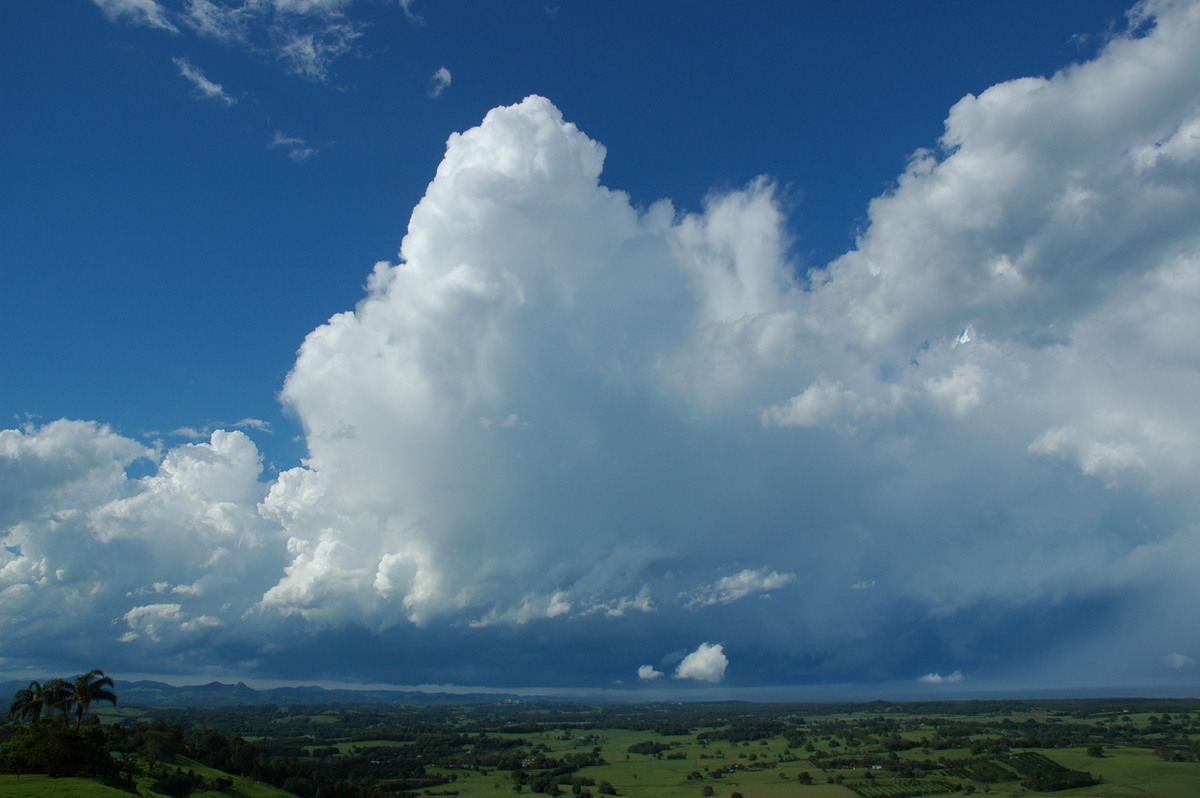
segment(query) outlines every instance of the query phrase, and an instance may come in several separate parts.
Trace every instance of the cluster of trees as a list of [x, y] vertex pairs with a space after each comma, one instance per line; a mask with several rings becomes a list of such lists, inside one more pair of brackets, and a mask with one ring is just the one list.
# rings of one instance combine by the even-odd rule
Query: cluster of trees
[[44, 682], [32, 681], [29, 686], [18, 691], [14, 696], [8, 712], [8, 720], [37, 722], [44, 714], [49, 715], [56, 709], [65, 717], [74, 715], [74, 729], [78, 731], [86, 714], [94, 703], [107, 701], [115, 706], [117, 701], [113, 680], [100, 669], [94, 669], [70, 680], [55, 678]]
[[40, 772], [56, 776], [82, 775], [113, 776], [117, 768], [109, 755], [104, 731], [96, 725], [83, 726], [83, 722], [94, 703], [107, 701], [115, 705], [117, 700], [112, 679], [96, 669], [69, 680], [58, 678], [42, 682], [34, 681], [14, 695], [6, 718], [11, 722], [0, 733], [0, 770], [7, 772]]
[[179, 731], [180, 748], [182, 752], [205, 764], [231, 774], [243, 776], [275, 786], [302, 798], [378, 798], [384, 794], [370, 786], [351, 783], [321, 764], [291, 756], [272, 755], [256, 744], [236, 735], [226, 735], [212, 729], [205, 729], [196, 736], [187, 738]]

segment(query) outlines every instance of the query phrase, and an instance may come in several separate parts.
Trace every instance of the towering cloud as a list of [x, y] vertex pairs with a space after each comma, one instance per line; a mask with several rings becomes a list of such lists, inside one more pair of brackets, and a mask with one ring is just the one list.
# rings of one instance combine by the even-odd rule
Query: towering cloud
[[[354, 641], [383, 641], [406, 657], [365, 667], [361, 676], [413, 681], [447, 669], [478, 682], [553, 681], [556, 658], [572, 657], [569, 679], [605, 684], [662, 652], [713, 639], [680, 661], [675, 676], [717, 682], [726, 676], [725, 644], [738, 655], [737, 682], [901, 679], [915, 683], [1071, 677], [1074, 683], [1174, 679], [1199, 657], [1180, 620], [1200, 613], [1197, 466], [1200, 300], [1200, 3], [1162, 1], [1139, 5], [1133, 33], [1115, 38], [1096, 60], [1045, 78], [1006, 82], [954, 105], [937, 146], [915, 154], [893, 190], [875, 200], [856, 248], [824, 267], [805, 270], [790, 258], [787, 219], [768, 178], [710, 198], [699, 212], [683, 213], [664, 200], [642, 209], [599, 181], [605, 152], [540, 96], [490, 112], [480, 126], [450, 137], [443, 162], [411, 217], [398, 262], [375, 265], [364, 300], [308, 335], [281, 395], [303, 425], [310, 454], [303, 465], [262, 483], [255, 446], [242, 432], [215, 432], [209, 441], [155, 452], [95, 425], [67, 421], [3, 434], [6, 534], [0, 600], [7, 624], [42, 618], [60, 641], [77, 625], [139, 651], [177, 652], [277, 673], [316, 636], [344, 643], [320, 650], [325, 671], [361, 667]], [[158, 465], [149, 477], [125, 475], [137, 457]], [[33, 632], [16, 649], [33, 656]]]

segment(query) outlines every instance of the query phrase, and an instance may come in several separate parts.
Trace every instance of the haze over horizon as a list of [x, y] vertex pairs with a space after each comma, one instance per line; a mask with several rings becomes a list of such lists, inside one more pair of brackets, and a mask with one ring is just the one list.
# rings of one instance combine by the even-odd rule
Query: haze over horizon
[[360, 0], [54, 0], [42, 7], [3, 10], [3, 310], [0, 457], [0, 673], [105, 671], [270, 682], [606, 689], [677, 698], [793, 687], [868, 695], [888, 689], [933, 696], [1028, 690], [1200, 690], [1200, 402], [1200, 1], [935, 4], [906, 14], [882, 2], [663, 6]]

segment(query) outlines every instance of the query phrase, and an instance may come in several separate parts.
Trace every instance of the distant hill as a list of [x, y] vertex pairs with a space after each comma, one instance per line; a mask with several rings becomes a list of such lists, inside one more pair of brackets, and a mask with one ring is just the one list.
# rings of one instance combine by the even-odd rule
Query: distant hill
[[[459, 704], [492, 703], [520, 699], [518, 695], [499, 693], [457, 693], [390, 690], [327, 689], [316, 686], [299, 686], [256, 690], [241, 682], [230, 684], [214, 681], [203, 685], [177, 686], [155, 681], [117, 681], [115, 686], [121, 706], [152, 708], [206, 708], [236, 706], [277, 705], [374, 704], [452, 705]], [[0, 680], [0, 714], [5, 710], [14, 692], [28, 686], [28, 680]]]

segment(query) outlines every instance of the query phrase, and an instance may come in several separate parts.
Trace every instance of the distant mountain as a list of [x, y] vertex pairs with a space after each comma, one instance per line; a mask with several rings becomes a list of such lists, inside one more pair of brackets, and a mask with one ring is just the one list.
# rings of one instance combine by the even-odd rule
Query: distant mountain
[[[206, 708], [240, 706], [341, 704], [398, 704], [443, 705], [486, 703], [519, 700], [518, 695], [499, 693], [474, 693], [464, 694], [418, 691], [327, 689], [316, 686], [299, 686], [256, 690], [241, 682], [230, 684], [214, 681], [203, 685], [177, 686], [155, 681], [117, 681], [115, 687], [121, 706], [149, 708]], [[29, 680], [0, 680], [0, 714], [6, 709], [12, 695], [29, 684]]]
[[123, 707], [185, 708], [272, 705], [357, 704], [409, 704], [432, 705], [488, 703], [518, 699], [516, 695], [495, 693], [458, 694], [441, 692], [433, 693], [418, 691], [327, 689], [316, 686], [299, 686], [256, 690], [241, 682], [227, 684], [216, 681], [201, 685], [178, 687], [163, 683], [146, 681], [130, 682], [116, 681], [116, 689]]

